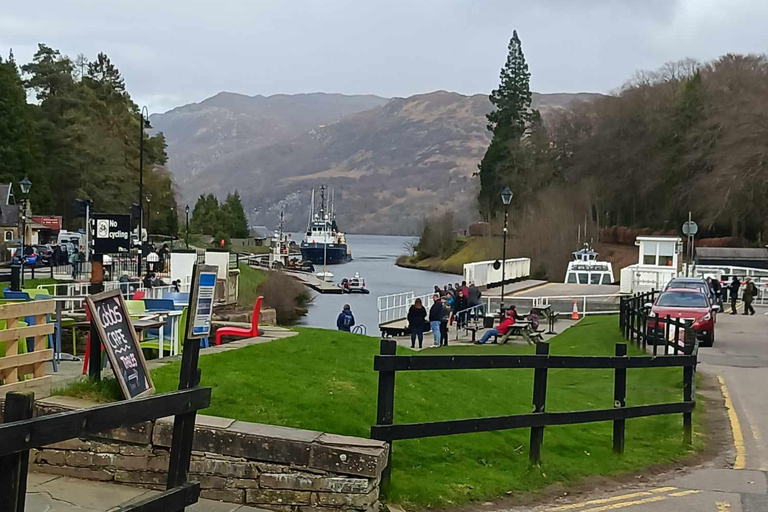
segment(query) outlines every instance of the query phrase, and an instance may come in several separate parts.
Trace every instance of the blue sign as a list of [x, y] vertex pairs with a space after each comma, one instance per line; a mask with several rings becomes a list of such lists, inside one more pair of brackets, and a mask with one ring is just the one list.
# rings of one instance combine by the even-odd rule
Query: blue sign
[[198, 268], [197, 282], [195, 288], [195, 295], [192, 302], [192, 329], [189, 338], [204, 338], [210, 336], [211, 326], [211, 320], [215, 291], [217, 273], [216, 272], [216, 267], [204, 265], [200, 265]]

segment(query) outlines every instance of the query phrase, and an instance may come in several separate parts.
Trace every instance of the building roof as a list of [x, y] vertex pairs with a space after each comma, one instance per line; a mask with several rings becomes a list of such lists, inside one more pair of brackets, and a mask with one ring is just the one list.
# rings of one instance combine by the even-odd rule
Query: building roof
[[14, 227], [18, 226], [19, 220], [19, 205], [10, 205], [0, 204], [0, 226], [7, 227]]
[[696, 248], [696, 259], [719, 259], [742, 260], [768, 260], [768, 248], [741, 248], [719, 247], [700, 247]]
[[664, 242], [668, 242], [677, 241], [681, 240], [680, 237], [674, 236], [637, 236], [635, 240], [639, 242], [641, 241]]
[[0, 184], [0, 206], [14, 204], [15, 202], [13, 194], [12, 185], [11, 183], [5, 184]]
[[272, 237], [272, 231], [268, 229], [264, 226], [253, 226], [250, 230], [251, 237], [259, 239], [266, 239]]

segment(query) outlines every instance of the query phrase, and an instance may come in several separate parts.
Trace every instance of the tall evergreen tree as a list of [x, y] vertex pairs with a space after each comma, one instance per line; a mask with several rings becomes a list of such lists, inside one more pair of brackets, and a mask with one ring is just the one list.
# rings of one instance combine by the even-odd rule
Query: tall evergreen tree
[[[522, 168], [526, 163], [525, 147], [522, 142], [528, 123], [532, 120], [530, 82], [530, 75], [517, 32], [513, 31], [512, 37], [509, 43], [507, 60], [500, 73], [500, 83], [498, 88], [493, 90], [489, 98], [495, 108], [488, 116], [488, 128], [493, 134], [492, 141], [479, 166], [479, 173], [481, 185], [478, 199], [482, 215], [485, 219], [492, 217], [499, 208], [500, 202], [499, 192], [507, 185], [515, 186], [510, 181], [522, 174]], [[504, 169], [503, 176], [500, 168], [503, 163]]]
[[232, 194], [228, 194], [224, 204], [223, 209], [227, 218], [227, 232], [231, 238], [246, 238], [249, 234], [249, 228], [243, 205], [238, 190]]

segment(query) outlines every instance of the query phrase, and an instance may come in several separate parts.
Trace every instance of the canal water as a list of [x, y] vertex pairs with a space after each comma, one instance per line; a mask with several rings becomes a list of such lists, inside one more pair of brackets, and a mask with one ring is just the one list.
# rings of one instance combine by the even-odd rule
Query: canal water
[[[369, 335], [378, 336], [378, 326], [377, 297], [401, 292], [412, 291], [419, 295], [431, 292], [435, 285], [443, 286], [449, 283], [460, 282], [461, 276], [457, 275], [401, 268], [395, 265], [397, 257], [406, 253], [405, 244], [414, 240], [413, 237], [369, 235], [347, 235], [347, 241], [353, 256], [353, 261], [344, 264], [328, 266], [328, 270], [334, 274], [334, 280], [337, 284], [345, 277], [352, 277], [357, 272], [365, 281], [370, 294], [351, 294], [333, 295], [311, 292], [314, 298], [308, 309], [308, 314], [300, 321], [301, 325], [331, 329], [336, 329], [336, 319], [345, 304], [350, 305], [357, 324], [365, 324]], [[316, 271], [322, 271], [322, 265], [316, 265]]]

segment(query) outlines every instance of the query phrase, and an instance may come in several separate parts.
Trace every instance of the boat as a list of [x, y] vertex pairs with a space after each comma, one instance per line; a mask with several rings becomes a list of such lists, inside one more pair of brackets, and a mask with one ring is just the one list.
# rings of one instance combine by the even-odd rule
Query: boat
[[572, 253], [574, 259], [569, 262], [565, 278], [565, 284], [578, 284], [603, 285], [612, 284], [614, 280], [611, 263], [606, 261], [597, 261], [598, 253], [591, 248], [588, 243], [584, 243], [584, 247], [581, 249]]
[[318, 272], [314, 275], [322, 281], [328, 282], [332, 282], [333, 280], [334, 274], [330, 272], [326, 271], [321, 271], [323, 272]]
[[366, 284], [365, 280], [360, 277], [359, 273], [355, 273], [354, 277], [350, 278], [343, 278], [339, 285], [343, 293], [360, 293], [367, 294], [371, 292], [366, 288]]
[[313, 188], [308, 227], [300, 246], [302, 258], [314, 264], [336, 264], [348, 262], [353, 258], [347, 245], [345, 234], [339, 231], [334, 212], [333, 200], [331, 200], [329, 209], [326, 200], [327, 186], [321, 186], [319, 206], [315, 212], [315, 194]]

